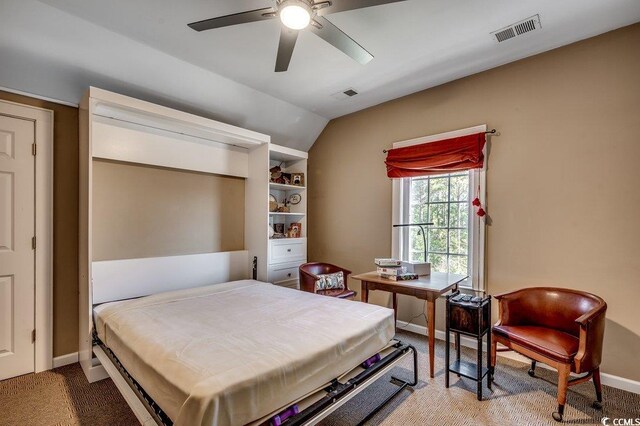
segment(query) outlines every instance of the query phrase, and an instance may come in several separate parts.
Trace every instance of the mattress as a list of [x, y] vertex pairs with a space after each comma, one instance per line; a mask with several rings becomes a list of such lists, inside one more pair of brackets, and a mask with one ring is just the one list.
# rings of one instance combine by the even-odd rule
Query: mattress
[[380, 306], [306, 293], [252, 280], [243, 280], [184, 290], [162, 293], [138, 299], [101, 304], [94, 309], [96, 331], [102, 342], [110, 348], [130, 374], [160, 406], [176, 425], [228, 425], [245, 424], [265, 416], [322, 387], [381, 350], [393, 338], [395, 329], [392, 310]]

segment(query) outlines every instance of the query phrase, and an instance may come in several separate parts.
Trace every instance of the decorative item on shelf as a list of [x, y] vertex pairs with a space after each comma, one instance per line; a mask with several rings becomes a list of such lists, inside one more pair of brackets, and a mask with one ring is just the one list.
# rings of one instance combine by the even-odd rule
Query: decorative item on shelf
[[274, 195], [270, 194], [269, 197], [269, 212], [273, 212], [277, 211], [278, 207], [278, 205], [276, 197]]
[[291, 173], [291, 184], [293, 185], [300, 186], [304, 186], [304, 173]]
[[277, 211], [280, 212], [284, 213], [288, 213], [290, 212], [290, 208], [288, 205], [288, 199], [285, 197], [281, 206], [278, 207]]
[[273, 228], [274, 228], [275, 234], [283, 234], [284, 236], [285, 230], [285, 224], [283, 223], [274, 223]]
[[273, 226], [269, 225], [268, 230], [268, 236], [269, 238], [273, 238], [275, 233]]
[[281, 166], [282, 162], [280, 165], [272, 167], [270, 170], [270, 182], [274, 183], [285, 184], [291, 184], [291, 174], [282, 172]]
[[290, 204], [295, 205], [299, 204], [302, 198], [301, 195], [297, 193], [294, 193], [290, 195], [288, 200]]
[[270, 175], [270, 182], [279, 183], [282, 173], [281, 167], [280, 167], [282, 163], [281, 164], [277, 166], [271, 167], [269, 171]]
[[295, 222], [290, 224], [287, 233], [287, 237], [290, 238], [299, 238], [301, 237], [302, 229], [302, 224], [297, 222]]

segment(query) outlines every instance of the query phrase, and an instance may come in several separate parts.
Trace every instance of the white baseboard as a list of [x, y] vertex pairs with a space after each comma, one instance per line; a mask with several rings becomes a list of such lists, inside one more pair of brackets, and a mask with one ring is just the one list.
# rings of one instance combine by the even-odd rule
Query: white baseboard
[[73, 352], [75, 353], [72, 353], [56, 357], [53, 358], [53, 368], [56, 368], [64, 366], [71, 364], [76, 363], [79, 361], [79, 357], [78, 352]]
[[[617, 376], [605, 373], [601, 373], [601, 380], [602, 384], [637, 394], [640, 394], [640, 382]], [[428, 335], [426, 327], [398, 320], [397, 325], [398, 329], [407, 331], [426, 336]], [[499, 352], [498, 356], [510, 359], [526, 364], [531, 364], [529, 359], [515, 352]], [[477, 341], [465, 336], [461, 336], [461, 345], [467, 347], [477, 349]], [[445, 341], [445, 332], [440, 330], [436, 330], [435, 335], [435, 339]], [[539, 367], [550, 369], [552, 368], [538, 362]], [[483, 350], [487, 350], [486, 341], [483, 344]]]

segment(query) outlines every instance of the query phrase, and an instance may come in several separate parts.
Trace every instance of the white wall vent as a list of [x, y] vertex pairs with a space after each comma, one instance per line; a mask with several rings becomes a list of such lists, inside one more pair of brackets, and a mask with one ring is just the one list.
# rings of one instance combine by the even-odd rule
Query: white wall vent
[[342, 91], [332, 94], [331, 96], [337, 99], [347, 99], [351, 97], [356, 96], [358, 93], [355, 89], [351, 88], [349, 88]]
[[492, 38], [499, 43], [516, 37], [535, 30], [541, 29], [541, 22], [538, 14], [491, 33]]

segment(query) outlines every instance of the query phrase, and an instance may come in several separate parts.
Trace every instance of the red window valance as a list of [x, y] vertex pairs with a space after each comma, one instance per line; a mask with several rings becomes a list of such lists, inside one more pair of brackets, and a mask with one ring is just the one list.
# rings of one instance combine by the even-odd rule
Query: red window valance
[[387, 174], [389, 178], [399, 178], [432, 175], [479, 168], [483, 168], [484, 158], [482, 151], [485, 144], [485, 133], [479, 133], [470, 135], [389, 150], [386, 158]]

